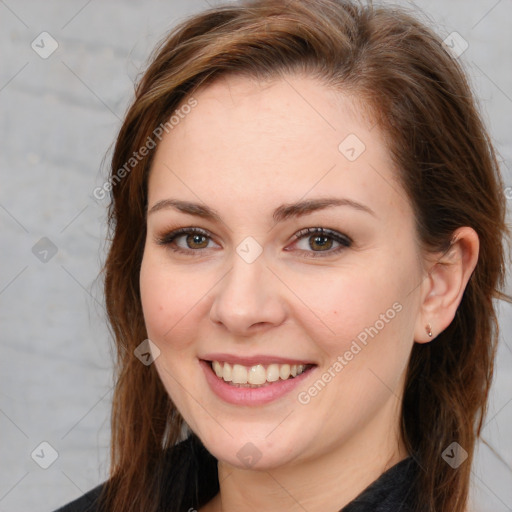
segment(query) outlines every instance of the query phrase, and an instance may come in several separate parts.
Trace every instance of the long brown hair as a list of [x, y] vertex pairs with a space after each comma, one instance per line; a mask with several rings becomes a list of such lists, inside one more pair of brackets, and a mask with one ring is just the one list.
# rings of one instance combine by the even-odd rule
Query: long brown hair
[[[134, 350], [146, 337], [139, 290], [139, 274], [146, 233], [147, 181], [154, 150], [140, 156], [149, 139], [158, 144], [158, 126], [171, 130], [170, 116], [193, 95], [196, 90], [221, 75], [233, 73], [264, 79], [299, 72], [339, 91], [348, 91], [363, 101], [386, 136], [388, 148], [398, 168], [401, 185], [413, 205], [419, 242], [426, 251], [446, 250], [457, 227], [471, 226], [480, 238], [479, 259], [452, 324], [431, 343], [413, 345], [404, 392], [401, 422], [404, 443], [421, 467], [416, 511], [463, 512], [467, 502], [474, 446], [481, 430], [492, 377], [498, 330], [493, 298], [509, 298], [502, 294], [505, 270], [505, 199], [497, 159], [460, 64], [443, 47], [438, 36], [401, 8], [365, 6], [344, 0], [257, 0], [219, 6], [191, 17], [176, 27], [159, 45], [137, 87], [134, 102], [127, 113], [115, 145], [110, 176], [111, 201], [109, 216], [111, 246], [104, 269], [107, 311], [117, 348], [117, 369], [112, 418], [111, 478], [103, 496], [106, 510], [118, 512], [140, 511], [153, 512], [165, 505], [168, 512], [200, 507], [217, 492], [215, 461], [197, 442], [191, 455], [175, 451], [169, 461], [168, 449], [178, 443], [184, 422], [165, 390], [153, 366], [144, 366], [134, 355]], [[468, 460], [455, 470], [440, 455], [455, 440], [468, 452]]]

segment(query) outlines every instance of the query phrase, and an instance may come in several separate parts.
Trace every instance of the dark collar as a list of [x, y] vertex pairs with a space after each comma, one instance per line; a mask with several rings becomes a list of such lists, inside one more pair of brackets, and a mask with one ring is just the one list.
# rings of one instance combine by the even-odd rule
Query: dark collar
[[386, 471], [376, 480], [365, 489], [352, 501], [340, 510], [340, 512], [412, 512], [414, 503], [414, 482], [418, 466], [412, 457], [408, 457], [390, 468]]

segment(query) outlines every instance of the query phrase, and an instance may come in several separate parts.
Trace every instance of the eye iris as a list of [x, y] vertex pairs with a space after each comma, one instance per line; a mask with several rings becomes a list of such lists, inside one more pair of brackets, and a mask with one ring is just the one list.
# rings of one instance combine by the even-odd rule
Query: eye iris
[[330, 237], [323, 235], [317, 235], [310, 238], [310, 246], [312, 249], [316, 249], [325, 250], [330, 249], [332, 246], [332, 240]]
[[205, 248], [208, 244], [207, 237], [203, 235], [199, 234], [192, 234], [187, 236], [186, 241], [187, 241], [187, 245], [191, 248]]

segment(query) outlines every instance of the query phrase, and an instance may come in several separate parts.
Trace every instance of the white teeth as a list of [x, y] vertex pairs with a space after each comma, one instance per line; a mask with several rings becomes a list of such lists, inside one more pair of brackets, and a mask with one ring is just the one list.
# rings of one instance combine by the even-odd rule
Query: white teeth
[[268, 366], [267, 371], [266, 380], [269, 382], [273, 382], [278, 381], [280, 376], [279, 365], [277, 364], [272, 364]]
[[232, 382], [238, 384], [246, 384], [247, 382], [247, 371], [245, 367], [241, 365], [237, 364], [234, 364], [232, 370]]
[[266, 372], [265, 368], [261, 365], [257, 365], [251, 367], [249, 371], [247, 380], [249, 384], [258, 385], [264, 384], [266, 380]]
[[288, 364], [284, 364], [280, 366], [280, 378], [283, 380], [285, 380], [289, 378], [290, 374], [290, 365]]
[[271, 364], [266, 367], [262, 364], [258, 364], [251, 367], [246, 367], [239, 364], [230, 365], [230, 364], [217, 361], [212, 361], [212, 368], [217, 376], [227, 382], [232, 382], [233, 384], [253, 386], [259, 386], [263, 385], [267, 382], [275, 382], [279, 380], [287, 380], [303, 373], [306, 369], [306, 365]]
[[223, 380], [227, 382], [231, 382], [232, 380], [232, 366], [228, 363], [224, 363], [223, 371], [221, 376], [219, 377], [223, 378]]
[[217, 377], [222, 378], [223, 376], [223, 372], [222, 365], [217, 361], [213, 361], [212, 367], [215, 372], [217, 376]]

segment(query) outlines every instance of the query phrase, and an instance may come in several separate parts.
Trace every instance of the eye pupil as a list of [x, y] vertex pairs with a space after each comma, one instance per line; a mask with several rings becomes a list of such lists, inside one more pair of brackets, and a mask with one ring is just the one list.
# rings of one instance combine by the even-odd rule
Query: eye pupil
[[203, 248], [207, 246], [208, 244], [207, 237], [203, 235], [199, 234], [194, 234], [187, 236], [187, 245], [191, 248]]
[[331, 238], [327, 236], [322, 235], [320, 236], [315, 236], [310, 238], [310, 240], [313, 240], [313, 243], [310, 243], [310, 247], [313, 249], [318, 249], [323, 250], [330, 249], [332, 246], [332, 240]]

